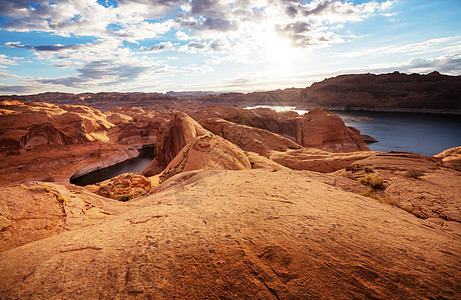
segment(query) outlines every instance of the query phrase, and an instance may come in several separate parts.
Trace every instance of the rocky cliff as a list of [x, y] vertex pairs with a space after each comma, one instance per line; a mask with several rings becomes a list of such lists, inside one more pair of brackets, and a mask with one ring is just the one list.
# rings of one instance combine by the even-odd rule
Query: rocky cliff
[[[363, 140], [358, 130], [352, 127], [347, 127], [340, 117], [330, 112], [319, 109], [315, 109], [301, 116], [293, 111], [279, 112], [266, 108], [260, 108], [248, 110], [234, 107], [217, 107], [213, 106], [197, 111], [188, 111], [187, 113], [197, 120], [202, 120], [208, 118], [221, 118], [239, 124], [262, 129], [290, 139], [300, 145], [306, 147], [316, 148], [334, 152], [347, 152], [363, 150], [370, 150]], [[212, 125], [210, 123], [213, 119], [207, 121], [203, 121], [210, 130], [222, 136], [228, 132], [229, 138], [237, 143], [243, 144], [234, 134], [230, 134], [231, 126], [233, 131], [238, 130], [239, 126], [232, 126], [228, 123], [224, 123]], [[260, 134], [264, 131], [247, 130], [244, 134], [253, 137], [253, 141], [261, 139], [255, 136]], [[296, 144], [292, 144], [284, 148], [292, 147], [297, 148]], [[271, 142], [267, 142], [266, 147], [270, 147]], [[279, 139], [280, 147], [284, 147]], [[250, 151], [260, 152], [255, 150]]]
[[170, 114], [166, 112], [145, 111], [141, 109], [117, 109], [103, 113], [93, 108], [86, 106], [64, 105], [57, 105], [35, 102], [1, 101], [0, 108], [2, 113], [0, 120], [0, 182], [21, 182], [31, 179], [53, 181], [60, 181], [67, 180], [73, 175], [77, 176], [115, 164], [138, 155], [138, 150], [144, 146], [152, 146], [155, 142], [159, 127], [165, 120], [170, 119]]
[[162, 123], [156, 139], [155, 148], [155, 157], [151, 164], [146, 169], [143, 173], [146, 176], [151, 176], [160, 173], [187, 144], [191, 142], [197, 137], [209, 133], [203, 127], [185, 113], [179, 112], [173, 115], [171, 120]]
[[302, 91], [300, 107], [307, 109], [317, 107], [330, 109], [345, 110], [407, 111], [461, 113], [461, 77], [444, 75], [437, 72], [433, 72], [426, 75], [414, 74], [395, 73], [377, 75], [373, 74], [342, 75], [324, 80], [313, 84]]

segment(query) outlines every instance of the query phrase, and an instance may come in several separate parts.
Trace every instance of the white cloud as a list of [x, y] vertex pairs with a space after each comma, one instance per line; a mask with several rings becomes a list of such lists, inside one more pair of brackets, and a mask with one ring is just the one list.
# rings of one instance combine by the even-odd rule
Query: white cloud
[[6, 73], [0, 73], [0, 77], [13, 78], [20, 78], [20, 76], [12, 74]]
[[402, 45], [399, 46], [393, 45], [375, 48], [364, 49], [356, 51], [352, 51], [344, 53], [337, 54], [336, 57], [359, 57], [372, 55], [395, 54], [400, 53], [425, 54], [433, 52], [438, 52], [442, 51], [447, 53], [458, 52], [461, 50], [461, 37], [443, 37], [439, 38], [431, 39], [421, 42]]
[[140, 48], [145, 52], [157, 52], [155, 53], [167, 51], [175, 49], [173, 45], [170, 41], [166, 41], [168, 42], [164, 42], [158, 43], [147, 48]]
[[16, 61], [11, 59], [11, 58], [4, 54], [0, 54], [0, 68], [5, 68], [6, 66], [4, 65], [17, 65], [17, 63]]
[[[117, 87], [130, 81], [140, 85], [147, 85], [159, 74], [189, 73], [194, 74], [214, 71], [211, 66], [227, 62], [255, 64], [270, 60], [277, 56], [291, 54], [287, 50], [290, 44], [300, 48], [325, 47], [357, 38], [349, 33], [344, 33], [345, 24], [349, 22], [359, 22], [373, 15], [386, 13], [396, 1], [386, 1], [381, 3], [370, 1], [360, 4], [348, 1], [314, 0], [310, 2], [290, 0], [118, 0], [116, 5], [107, 7], [94, 0], [62, 0], [58, 1], [38, 0], [0, 0], [0, 10], [9, 22], [3, 29], [14, 32], [41, 32], [70, 37], [72, 42], [59, 44], [29, 45], [30, 42], [14, 40], [6, 43], [6, 47], [29, 49], [37, 60], [51, 66], [69, 70], [69, 75], [57, 78], [48, 77], [26, 79], [25, 83], [47, 88], [64, 87], [79, 89], [89, 89], [101, 87]], [[173, 68], [166, 63], [171, 59], [161, 61], [147, 54], [171, 50], [173, 58], [183, 57], [188, 53], [203, 55], [203, 60], [191, 65], [187, 63], [183, 66]], [[0, 68], [18, 63], [10, 57], [0, 54]], [[95, 41], [88, 43], [79, 43], [73, 38], [82, 36], [94, 37]]]

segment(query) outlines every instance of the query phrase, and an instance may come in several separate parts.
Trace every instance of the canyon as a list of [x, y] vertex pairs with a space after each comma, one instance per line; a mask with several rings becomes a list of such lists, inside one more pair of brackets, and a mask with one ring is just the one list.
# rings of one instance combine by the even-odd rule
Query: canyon
[[[111, 107], [101, 102], [102, 110], [90, 106], [27, 101], [19, 98], [0, 101], [0, 298], [59, 298], [86, 299], [93, 298], [160, 299], [183, 298], [194, 299], [215, 298], [295, 299], [308, 298], [348, 299], [391, 298], [433, 298], [458, 299], [461, 295], [461, 146], [432, 156], [403, 152], [371, 152], [357, 128], [346, 126], [340, 117], [318, 107], [301, 116], [294, 111], [278, 112], [267, 108], [243, 109], [235, 106], [209, 105], [193, 99], [150, 106]], [[70, 179], [136, 156], [145, 147], [154, 147], [154, 159], [142, 174], [128, 173], [88, 186], [69, 184]]]

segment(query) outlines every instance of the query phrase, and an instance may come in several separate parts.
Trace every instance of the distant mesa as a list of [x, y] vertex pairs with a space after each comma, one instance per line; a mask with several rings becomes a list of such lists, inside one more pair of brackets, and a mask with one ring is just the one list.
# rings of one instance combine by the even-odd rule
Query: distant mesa
[[18, 96], [0, 96], [0, 100], [5, 99], [13, 99], [23, 101], [35, 101], [59, 104], [88, 105], [103, 111], [118, 107], [147, 107], [157, 110], [180, 110], [199, 109], [212, 105], [236, 106], [242, 108], [261, 105], [272, 106], [288, 106], [306, 110], [317, 108], [332, 110], [363, 110], [386, 111], [422, 112], [461, 114], [461, 77], [445, 75], [435, 71], [426, 75], [414, 74], [407, 74], [396, 72], [378, 75], [372, 74], [355, 74], [341, 75], [323, 80], [305, 88], [289, 88], [262, 92], [244, 93], [228, 92], [224, 93], [208, 91], [194, 91], [158, 93], [118, 93], [114, 92], [74, 94], [66, 93], [43, 93], [34, 95]]
[[397, 72], [386, 74], [376, 75], [372, 74], [342, 75], [317, 82], [306, 88], [301, 93], [301, 102], [299, 107], [306, 109], [317, 107], [340, 110], [365, 110], [388, 111], [413, 111], [430, 112], [461, 113], [461, 76], [443, 75], [435, 71], [426, 75], [412, 74], [406, 74]]

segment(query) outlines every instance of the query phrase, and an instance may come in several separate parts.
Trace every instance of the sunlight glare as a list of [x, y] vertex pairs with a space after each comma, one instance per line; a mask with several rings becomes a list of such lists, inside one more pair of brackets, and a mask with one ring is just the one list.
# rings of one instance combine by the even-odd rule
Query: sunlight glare
[[267, 36], [266, 40], [265, 51], [265, 59], [268, 63], [274, 67], [281, 68], [281, 67], [290, 68], [296, 61], [299, 58], [301, 50], [297, 48], [292, 46], [290, 40], [281, 37], [275, 33], [272, 33]]

